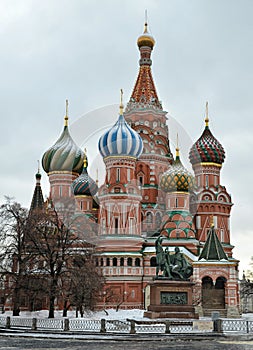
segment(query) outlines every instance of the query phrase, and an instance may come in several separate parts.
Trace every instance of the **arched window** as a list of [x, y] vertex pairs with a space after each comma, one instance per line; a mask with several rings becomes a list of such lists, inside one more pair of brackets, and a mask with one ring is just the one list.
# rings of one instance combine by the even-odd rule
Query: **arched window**
[[153, 220], [153, 216], [151, 212], [148, 212], [146, 215], [147, 219], [147, 223], [152, 223]]
[[207, 276], [203, 278], [202, 281], [202, 288], [205, 289], [212, 289], [213, 287], [213, 281], [211, 277]]
[[117, 258], [115, 256], [113, 259], [113, 266], [117, 266]]
[[128, 258], [127, 259], [127, 266], [132, 266], [132, 258], [130, 257]]
[[225, 288], [226, 278], [225, 278], [221, 276], [222, 277], [218, 277], [216, 280], [215, 287], [215, 289], [223, 289]]
[[150, 266], [152, 267], [156, 267], [157, 265], [156, 261], [156, 257], [151, 257], [150, 262]]
[[106, 258], [106, 266], [110, 266], [110, 258]]
[[118, 234], [119, 223], [119, 219], [117, 218], [115, 218], [114, 221], [115, 226], [114, 229], [114, 233], [117, 234]]
[[103, 266], [104, 265], [104, 261], [102, 257], [100, 260], [100, 265]]
[[160, 226], [162, 220], [161, 213], [157, 212], [156, 215], [155, 220], [156, 218], [156, 225], [159, 226]]
[[122, 256], [120, 259], [120, 266], [124, 266], [124, 258]]
[[121, 181], [120, 180], [120, 168], [117, 168], [116, 179], [117, 182]]
[[209, 186], [209, 177], [207, 174], [205, 178], [205, 183], [207, 189]]
[[139, 175], [138, 178], [140, 185], [143, 185], [144, 184], [144, 180], [143, 175]]
[[139, 267], [140, 265], [140, 258], [136, 258], [135, 261], [135, 266]]

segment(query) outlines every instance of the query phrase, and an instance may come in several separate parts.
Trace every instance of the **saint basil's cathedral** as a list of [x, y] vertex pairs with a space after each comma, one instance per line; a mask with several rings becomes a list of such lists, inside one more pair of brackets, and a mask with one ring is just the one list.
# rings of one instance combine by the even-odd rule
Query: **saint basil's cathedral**
[[[50, 199], [55, 206], [63, 199], [75, 198], [75, 215], [85, 215], [88, 221], [87, 230], [96, 229], [96, 263], [102, 270], [106, 283], [99, 307], [114, 307], [117, 303], [122, 308], [146, 308], [149, 303], [149, 289], [148, 284], [156, 274], [156, 259], [155, 242], [158, 236], [163, 235], [163, 247], [173, 254], [176, 247], [193, 266], [193, 274], [190, 279], [194, 284], [194, 305], [199, 315], [209, 315], [212, 310], [219, 310], [223, 316], [237, 316], [239, 311], [238, 272], [238, 261], [232, 255], [233, 247], [230, 242], [230, 213], [232, 205], [231, 197], [220, 183], [220, 174], [225, 157], [225, 152], [221, 144], [214, 136], [209, 126], [208, 105], [203, 133], [189, 151], [189, 157], [193, 170], [193, 174], [185, 168], [180, 159], [180, 151], [177, 146], [175, 155], [170, 151], [169, 133], [166, 114], [158, 97], [151, 70], [152, 63], [151, 56], [155, 41], [148, 31], [148, 27], [146, 22], [143, 34], [138, 37], [137, 44], [140, 52], [139, 71], [130, 99], [124, 111], [121, 99], [119, 116], [115, 116], [115, 124], [99, 138], [98, 147], [105, 165], [106, 173], [104, 182], [101, 186], [89, 176], [87, 155], [76, 145], [70, 134], [68, 127], [68, 113], [66, 112], [64, 129], [56, 143], [45, 152], [42, 159], [42, 165], [49, 178], [50, 186]], [[41, 174], [36, 174], [36, 183], [31, 208], [36, 208], [44, 202], [40, 184]]]

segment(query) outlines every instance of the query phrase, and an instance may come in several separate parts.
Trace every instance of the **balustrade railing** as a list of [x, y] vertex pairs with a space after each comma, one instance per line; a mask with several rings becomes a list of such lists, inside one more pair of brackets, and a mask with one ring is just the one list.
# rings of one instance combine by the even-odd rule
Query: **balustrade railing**
[[[46, 318], [34, 318], [12, 317], [9, 316], [5, 317], [1, 316], [0, 319], [0, 328], [9, 329], [18, 329], [47, 331], [63, 331], [61, 332], [71, 331], [96, 333], [128, 333], [132, 334], [139, 333], [154, 333], [158, 334], [179, 333], [196, 333], [201, 331], [197, 329], [196, 324], [199, 321], [183, 320], [146, 321], [129, 319], [125, 320], [107, 320], [105, 319], [97, 320], [82, 318], [56, 318], [52, 319]], [[237, 319], [218, 319], [213, 321], [213, 331], [220, 333], [229, 333], [233, 332], [246, 333], [253, 333], [253, 320]], [[206, 332], [209, 330], [206, 330], [202, 332]]]

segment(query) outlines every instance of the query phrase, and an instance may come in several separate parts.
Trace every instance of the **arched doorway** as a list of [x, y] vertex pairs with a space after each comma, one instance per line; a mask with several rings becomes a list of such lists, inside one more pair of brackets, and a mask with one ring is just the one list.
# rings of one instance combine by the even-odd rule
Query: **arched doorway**
[[211, 277], [207, 276], [202, 279], [202, 307], [205, 309], [211, 309], [216, 310], [225, 308], [225, 289], [226, 279], [223, 277], [218, 277], [214, 283]]
[[217, 305], [217, 308], [224, 309], [225, 307], [225, 290], [226, 278], [225, 278], [221, 276], [216, 279], [215, 288], [215, 294], [216, 298], [215, 301]]
[[211, 300], [211, 296], [213, 289], [213, 281], [211, 277], [207, 276], [202, 279], [202, 307], [208, 309], [210, 309], [212, 304]]

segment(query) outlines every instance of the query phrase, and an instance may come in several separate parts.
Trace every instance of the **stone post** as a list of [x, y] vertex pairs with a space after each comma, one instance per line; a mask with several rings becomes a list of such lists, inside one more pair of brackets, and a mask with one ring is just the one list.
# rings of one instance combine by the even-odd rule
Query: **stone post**
[[130, 322], [130, 334], [135, 334], [136, 333], [135, 326], [135, 322], [136, 321], [132, 320]]
[[69, 320], [70, 319], [66, 318], [64, 320], [64, 331], [69, 331]]
[[6, 328], [9, 329], [11, 328], [10, 316], [7, 316], [6, 319]]
[[171, 333], [170, 328], [170, 321], [166, 321], [165, 324], [166, 327], [165, 332], [166, 334]]
[[106, 333], [106, 320], [105, 319], [101, 319], [101, 326], [100, 333]]
[[32, 330], [37, 330], [37, 318], [33, 318], [32, 321]]
[[216, 319], [218, 320], [214, 320], [213, 323], [213, 331], [218, 333], [222, 333], [222, 320], [220, 319]]

